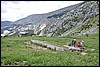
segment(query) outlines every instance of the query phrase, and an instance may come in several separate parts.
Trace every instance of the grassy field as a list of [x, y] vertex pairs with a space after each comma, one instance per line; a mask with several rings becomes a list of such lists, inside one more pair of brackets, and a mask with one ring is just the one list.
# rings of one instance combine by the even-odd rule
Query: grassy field
[[[9, 37], [1, 38], [1, 66], [99, 66], [99, 35], [98, 33], [96, 34], [92, 34], [87, 37], [84, 35], [85, 36], [73, 37], [68, 37], [70, 36], [62, 37], [44, 37], [34, 36], [30, 37], [32, 36], [22, 37]], [[55, 51], [52, 51], [48, 49], [47, 50], [37, 49], [32, 49], [28, 47], [24, 44], [24, 42], [28, 42], [32, 39], [34, 39], [49, 42], [47, 43], [62, 45], [62, 46], [66, 44], [67, 43], [71, 43], [72, 39], [74, 39], [75, 37], [77, 41], [83, 40], [85, 43], [84, 42], [86, 49], [84, 50], [88, 50], [85, 52], [88, 54], [84, 55], [81, 55], [80, 52], [75, 51], [71, 52], [73, 51], [63, 51], [59, 52]], [[91, 49], [96, 49], [94, 50]]]

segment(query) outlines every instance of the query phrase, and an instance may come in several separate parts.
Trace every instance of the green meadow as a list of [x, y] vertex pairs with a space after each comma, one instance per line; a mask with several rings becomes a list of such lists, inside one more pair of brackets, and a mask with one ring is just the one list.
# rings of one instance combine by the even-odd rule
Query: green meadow
[[[14, 36], [6, 37], [2, 38], [1, 36], [1, 66], [99, 66], [99, 33], [95, 33], [97, 34], [89, 34], [87, 37], [86, 35], [75, 37], [68, 36], [62, 37], [50, 37], [30, 36], [20, 37]], [[79, 51], [53, 51], [48, 49], [44, 50], [40, 49], [33, 49], [29, 47], [27, 47], [24, 43], [24, 42], [28, 42], [33, 39], [36, 40], [45, 41], [51, 44], [55, 44], [63, 46], [67, 44], [65, 43], [71, 43], [72, 39], [76, 39], [76, 41], [78, 41], [83, 40], [85, 45], [85, 52], [87, 53], [86, 55], [82, 55]], [[31, 46], [34, 45], [38, 45], [36, 44], [31, 44]]]

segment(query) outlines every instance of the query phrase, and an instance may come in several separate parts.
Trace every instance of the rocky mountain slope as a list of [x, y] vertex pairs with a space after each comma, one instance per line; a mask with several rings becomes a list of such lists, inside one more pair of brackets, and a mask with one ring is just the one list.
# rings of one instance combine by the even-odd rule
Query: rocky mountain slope
[[58, 20], [53, 23], [49, 26], [48, 26], [40, 32], [40, 35], [49, 36], [63, 36], [70, 35], [74, 36], [87, 34], [99, 32], [99, 5], [98, 5], [99, 3], [95, 1], [91, 1], [87, 2], [70, 11], [65, 14]]
[[[31, 33], [36, 35], [43, 36], [60, 36], [58, 37], [70, 35], [72, 36], [76, 36], [81, 35], [94, 33], [99, 32], [99, 2], [97, 1], [87, 1], [77, 4], [67, 7], [48, 13], [44, 14], [39, 14], [31, 15], [25, 18], [20, 19], [14, 22], [10, 25], [10, 30], [14, 30], [18, 32], [23, 31], [31, 31]], [[9, 31], [9, 28], [8, 29]]]
[[80, 6], [81, 2], [80, 4], [72, 5], [68, 7], [63, 8], [55, 11], [43, 14], [36, 14], [30, 15], [24, 18], [18, 20], [13, 23], [17, 24], [21, 24], [26, 25], [24, 24], [32, 23], [33, 24], [42, 22], [42, 23], [47, 20], [48, 22], [49, 19], [61, 17], [63, 15], [67, 12], [79, 6]]

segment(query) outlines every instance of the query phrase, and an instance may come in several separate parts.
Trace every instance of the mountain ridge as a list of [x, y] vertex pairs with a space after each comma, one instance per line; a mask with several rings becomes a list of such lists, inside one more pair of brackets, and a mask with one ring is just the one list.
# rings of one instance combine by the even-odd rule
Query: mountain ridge
[[[25, 22], [34, 22], [33, 20], [35, 20], [36, 22], [40, 22], [38, 21], [40, 17], [40, 21], [41, 21], [41, 17], [42, 17], [42, 19], [47, 19], [48, 16], [51, 16], [55, 14], [59, 14], [59, 13], [62, 13], [63, 11], [66, 11], [68, 9], [68, 11], [72, 10], [74, 7], [77, 7], [79, 5], [86, 2], [83, 2], [78, 4], [76, 4], [53, 11], [52, 12], [44, 13], [43, 14], [33, 14], [26, 17], [25, 18], [20, 19], [16, 21], [14, 23], [16, 23], [16, 24], [18, 23], [21, 24], [22, 22], [25, 23]], [[38, 17], [38, 20], [37, 19], [36, 17]], [[33, 18], [33, 19], [30, 19], [30, 18]], [[34, 19], [35, 18], [35, 19]], [[36, 20], [35, 19], [36, 19]], [[24, 21], [25, 20], [25, 21]]]

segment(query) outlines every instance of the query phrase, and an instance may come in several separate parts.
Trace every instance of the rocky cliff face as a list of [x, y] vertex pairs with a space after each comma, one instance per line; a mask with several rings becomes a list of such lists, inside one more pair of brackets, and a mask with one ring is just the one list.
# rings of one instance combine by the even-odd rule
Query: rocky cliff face
[[86, 34], [95, 33], [99, 31], [99, 2], [97, 1], [88, 1], [84, 2], [77, 4], [67, 7], [51, 12], [50, 13], [42, 14], [31, 15], [27, 17], [16, 21], [10, 25], [13, 28], [17, 31], [29, 31], [29, 30], [33, 31], [32, 33], [36, 35], [43, 36], [57, 36], [62, 37], [60, 36], [65, 36], [69, 35], [74, 36]]
[[95, 1], [88, 1], [90, 2], [86, 2], [77, 7], [72, 10], [67, 12], [57, 20], [55, 22], [48, 26], [39, 33], [45, 36], [62, 36], [71, 35], [75, 36], [80, 35], [94, 33], [99, 32], [99, 25], [98, 27], [99, 23], [99, 5], [98, 5], [99, 3]]

